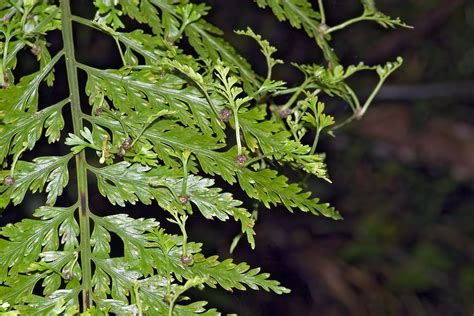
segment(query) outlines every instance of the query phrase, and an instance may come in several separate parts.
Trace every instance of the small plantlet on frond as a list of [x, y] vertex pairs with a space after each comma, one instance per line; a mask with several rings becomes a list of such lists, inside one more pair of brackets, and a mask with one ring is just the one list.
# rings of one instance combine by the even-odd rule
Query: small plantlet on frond
[[[342, 218], [333, 206], [322, 202], [281, 173], [290, 168], [330, 181], [323, 154], [316, 151], [323, 132], [334, 133], [336, 119], [325, 112], [325, 105], [317, 98], [321, 93], [347, 101], [353, 112], [346, 121], [362, 117], [386, 78], [401, 65], [401, 59], [383, 66], [342, 66], [330, 45], [331, 33], [359, 20], [373, 20], [385, 26], [405, 25], [380, 13], [371, 1], [363, 1], [363, 16], [332, 27], [326, 21], [322, 0], [317, 11], [307, 0], [274, 1], [256, 0], [260, 7], [270, 7], [280, 21], [288, 20], [294, 28], [303, 28], [322, 51], [327, 65], [294, 65], [304, 73], [304, 82], [290, 88], [285, 81], [274, 78], [273, 68], [284, 62], [276, 57], [277, 49], [250, 28], [236, 33], [256, 40], [268, 67], [265, 75], [256, 74], [248, 63], [222, 36], [222, 32], [204, 19], [210, 8], [204, 4], [193, 4], [188, 1], [138, 0], [92, 1], [98, 10], [92, 20], [71, 13], [70, 1], [24, 0], [13, 0], [0, 4], [0, 201], [0, 209], [21, 204], [29, 193], [45, 193], [44, 205], [33, 211], [33, 218], [7, 224], [0, 229], [0, 314], [73, 315], [80, 313], [84, 315], [220, 315], [216, 309], [208, 309], [204, 301], [192, 302], [186, 295], [191, 288], [220, 287], [226, 290], [262, 289], [282, 295], [290, 291], [265, 273], [246, 264], [203, 254], [201, 245], [188, 238], [187, 224], [196, 216], [223, 221], [234, 219], [240, 227], [240, 233], [231, 244], [232, 251], [243, 237], [254, 249], [259, 203], [267, 208], [281, 204], [290, 211], [301, 211], [336, 219]], [[73, 27], [76, 23], [111, 36], [122, 62], [116, 69], [100, 69], [80, 62], [75, 58], [76, 44], [73, 39]], [[55, 84], [55, 69], [60, 61], [65, 63], [69, 94], [51, 106], [46, 99], [39, 103], [39, 92], [44, 81], [49, 87]], [[359, 71], [375, 71], [380, 80], [369, 97], [362, 103], [346, 80]], [[39, 70], [20, 78], [14, 78], [18, 53], [27, 49], [38, 62]], [[43, 136], [50, 143], [62, 142], [64, 153], [27, 159]], [[221, 179], [257, 202], [250, 213], [245, 204], [215, 184]], [[113, 215], [101, 216], [90, 197], [93, 186], [110, 204]], [[155, 206], [149, 218], [135, 218], [133, 212], [119, 213], [119, 209], [138, 204]], [[45, 35], [55, 30], [62, 35], [64, 48], [51, 55]], [[78, 71], [87, 74], [85, 89], [89, 104], [81, 104]], [[125, 27], [124, 16], [135, 20], [151, 32], [138, 29], [128, 32]], [[176, 225], [180, 234], [167, 234], [157, 219]], [[180, 47], [183, 37], [194, 48], [195, 54], [187, 56]], [[78, 198], [71, 203], [61, 197], [66, 190]], [[72, 128], [66, 127], [64, 113], [71, 113]], [[116, 238], [121, 240], [123, 251], [114, 251]], [[77, 181], [75, 185], [70, 183], [71, 172]]]

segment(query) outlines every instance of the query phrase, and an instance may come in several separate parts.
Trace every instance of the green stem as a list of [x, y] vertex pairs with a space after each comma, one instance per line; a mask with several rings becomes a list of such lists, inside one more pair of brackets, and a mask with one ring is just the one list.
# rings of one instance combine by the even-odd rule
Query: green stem
[[28, 149], [28, 145], [27, 142], [24, 142], [23, 144], [23, 148], [14, 156], [13, 161], [11, 166], [10, 175], [12, 177], [14, 177], [15, 168], [18, 161], [22, 153]]
[[178, 68], [172, 65], [169, 65], [179, 72], [184, 75], [195, 84], [196, 84], [203, 94], [206, 100], [210, 106], [217, 118], [218, 116], [219, 118], [219, 112], [207, 91], [207, 88], [202, 84], [198, 81], [192, 78], [189, 74]]
[[338, 25], [331, 27], [328, 30], [327, 28], [326, 34], [329, 34], [335, 31], [343, 29], [352, 24], [362, 21], [367, 20], [372, 20], [365, 15], [361, 15], [361, 16], [354, 18], [348, 20]]
[[[198, 85], [200, 88], [205, 97], [206, 100], [211, 107], [213, 111], [216, 115], [218, 118], [219, 116], [219, 112], [216, 107], [214, 103], [210, 97], [207, 91], [204, 87], [199, 84]], [[219, 124], [221, 124], [220, 120], [218, 120]]]
[[273, 66], [271, 62], [271, 58], [270, 55], [265, 55], [267, 65], [268, 65], [266, 80], [270, 81], [272, 76], [272, 70]]
[[136, 304], [138, 308], [138, 315], [143, 315], [142, 310], [141, 301], [139, 291], [139, 284], [137, 281], [134, 285], [134, 291], [136, 302]]
[[25, 25], [26, 20], [28, 15], [30, 12], [32, 8], [33, 7], [26, 7], [23, 11], [21, 21], [21, 25]]
[[355, 105], [355, 109], [353, 105], [353, 104], [349, 102], [349, 104], [354, 113], [360, 110], [360, 102], [357, 96], [353, 90], [347, 85], [346, 84], [346, 89], [347, 91], [351, 97]]
[[293, 93], [299, 89], [299, 87], [292, 87], [294, 88], [289, 88], [287, 89], [274, 92], [273, 95], [274, 96], [284, 95]]
[[185, 153], [184, 152], [182, 161], [183, 167], [183, 178], [181, 190], [181, 196], [185, 196], [187, 192], [188, 171], [188, 163], [189, 155]]
[[378, 83], [370, 95], [367, 99], [359, 112], [357, 113], [358, 117], [359, 118], [363, 116], [372, 102], [374, 98], [375, 97], [382, 86], [384, 82], [387, 77], [381, 77]]
[[357, 114], [355, 113], [341, 123], [336, 125], [330, 129], [332, 130], [330, 131], [334, 131], [346, 125], [351, 122], [359, 116], [355, 115]]
[[317, 128], [316, 131], [315, 139], [314, 139], [312, 147], [310, 153], [310, 155], [313, 155], [315, 153], [318, 142], [320, 135], [321, 129], [319, 128]]
[[235, 108], [234, 113], [234, 122], [236, 133], [236, 137], [237, 149], [238, 155], [241, 155], [242, 153], [242, 146], [241, 141], [240, 126], [238, 116], [238, 108]]
[[188, 255], [187, 250], [187, 234], [185, 226], [187, 218], [188, 218], [187, 215], [182, 215], [181, 218], [180, 230], [181, 230], [183, 236], [182, 237], [182, 248], [183, 256], [187, 256]]
[[133, 147], [146, 130], [159, 118], [161, 117], [160, 113], [156, 113], [158, 114], [154, 116], [156, 117], [151, 117], [142, 128], [139, 133], [134, 139], [130, 146]]
[[182, 256], [186, 256], [187, 254], [187, 241], [186, 222], [188, 218], [189, 217], [185, 214], [180, 216], [177, 210], [174, 210], [169, 213], [173, 216], [173, 219], [168, 219], [169, 221], [178, 225], [182, 234]]
[[357, 117], [355, 118], [359, 119], [364, 115], [370, 105], [382, 86], [387, 78], [396, 70], [402, 65], [403, 60], [399, 56], [396, 63], [388, 63], [386, 67], [382, 73], [381, 72], [380, 74], [378, 69], [377, 72], [379, 76], [379, 81], [378, 83], [371, 93], [358, 113], [356, 113]]
[[253, 158], [249, 160], [245, 163], [245, 166], [249, 166], [263, 159], [270, 158], [272, 157], [274, 153], [269, 153], [267, 154], [258, 156]]
[[320, 10], [321, 18], [321, 24], [326, 24], [326, 19], [325, 12], [323, 4], [323, 1], [322, 0], [318, 0], [319, 12]]
[[301, 85], [291, 97], [286, 104], [281, 107], [280, 110], [285, 110], [289, 109], [292, 105], [297, 99], [302, 92], [303, 92], [306, 87], [310, 82], [310, 80], [309, 79], [305, 79], [305, 80]]
[[[82, 307], [84, 311], [88, 310], [91, 306], [91, 302], [90, 298], [91, 292], [91, 282], [92, 276], [91, 261], [90, 228], [90, 212], [88, 206], [88, 193], [87, 164], [84, 150], [75, 156], [76, 164], [76, 171], [78, 192], [79, 210], [80, 234], [80, 248], [82, 279]], [[77, 71], [75, 59], [73, 35], [70, 4], [70, 0], [61, 0], [60, 4], [62, 11], [62, 31], [65, 54], [65, 60], [71, 103], [71, 111], [73, 126], [73, 131], [78, 136], [83, 127]]]
[[121, 47], [119, 40], [115, 37], [113, 37], [118, 49], [119, 53], [121, 57], [122, 62], [124, 66], [127, 66], [126, 60], [125, 59], [124, 54]]
[[[9, 34], [5, 34], [5, 38], [4, 47], [2, 58], [2, 70], [6, 70], [6, 63], [5, 61], [7, 60], [8, 52], [9, 43], [10, 39], [10, 35]], [[3, 77], [2, 80], [3, 82]]]
[[177, 296], [173, 296], [170, 301], [169, 307], [168, 316], [172, 316], [173, 315], [174, 305], [177, 298]]
[[[166, 295], [168, 299], [171, 297], [171, 274], [172, 273], [168, 272], [167, 277]], [[166, 258], [166, 263], [169, 264], [170, 264], [169, 262], [168, 255]]]
[[[272, 94], [273, 97], [276, 96], [291, 94], [300, 89], [299, 85], [298, 87], [295, 87], [283, 90], [280, 90], [273, 93]], [[314, 84], [307, 84], [306, 87], [307, 90], [315, 89], [314, 90], [312, 93], [312, 94], [317, 93], [315, 94], [319, 94], [321, 90], [318, 88], [320, 87]]]
[[92, 20], [87, 19], [76, 15], [71, 15], [71, 20], [78, 23], [83, 25], [94, 29], [100, 31], [104, 31], [98, 23]]

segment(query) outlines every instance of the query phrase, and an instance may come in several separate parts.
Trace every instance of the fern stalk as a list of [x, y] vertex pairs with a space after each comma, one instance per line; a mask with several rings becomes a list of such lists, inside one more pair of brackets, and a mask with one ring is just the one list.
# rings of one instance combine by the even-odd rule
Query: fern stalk
[[[90, 244], [90, 212], [88, 206], [88, 194], [87, 165], [85, 155], [85, 151], [82, 151], [75, 156], [79, 207], [80, 241], [81, 266], [82, 272], [82, 301], [84, 310], [87, 310], [90, 306], [91, 279], [92, 279]], [[71, 13], [69, 0], [61, 0], [60, 4], [62, 11], [62, 31], [65, 54], [65, 59], [70, 95], [72, 122], [73, 120], [73, 129], [75, 134], [79, 134], [83, 127], [82, 120], [82, 114], [80, 100], [80, 94], [78, 84], [77, 68], [75, 59], [74, 48]]]
[[326, 19], [324, 7], [323, 2], [322, 0], [318, 0], [318, 4], [321, 17], [321, 24], [326, 24]]

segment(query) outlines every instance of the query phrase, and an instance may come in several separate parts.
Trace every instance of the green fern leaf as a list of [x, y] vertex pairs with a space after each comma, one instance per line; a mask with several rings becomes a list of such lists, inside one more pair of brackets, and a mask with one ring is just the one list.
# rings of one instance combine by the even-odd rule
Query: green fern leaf
[[[254, 239], [255, 231], [253, 230], [254, 220], [249, 212], [240, 206], [242, 202], [234, 199], [231, 193], [222, 193], [220, 188], [211, 188], [214, 184], [214, 180], [190, 175], [187, 181], [188, 184], [186, 193], [189, 195], [190, 201], [192, 204], [196, 205], [205, 218], [211, 219], [216, 217], [223, 221], [227, 220], [230, 215], [237, 221], [240, 221], [242, 231], [246, 236], [248, 241], [252, 248], [256, 247]], [[177, 182], [175, 189], [178, 193], [182, 182]]]
[[[0, 187], [0, 191], [1, 201], [6, 200], [7, 202], [12, 199], [14, 206], [22, 202], [27, 191], [30, 190], [34, 193], [43, 191], [45, 185], [47, 182], [46, 191], [48, 193], [47, 202], [50, 205], [54, 205], [58, 196], [62, 194], [64, 188], [67, 184], [69, 180], [69, 174], [67, 165], [72, 156], [71, 154], [59, 157], [54, 156], [50, 157], [39, 157], [34, 159], [33, 162], [18, 161], [17, 165], [17, 170], [14, 174], [14, 183], [10, 184], [3, 183]], [[0, 176], [6, 177], [9, 171], [0, 171]]]
[[190, 25], [185, 31], [190, 43], [194, 48], [198, 54], [204, 58], [210, 59], [214, 61], [222, 60], [233, 66], [243, 79], [247, 90], [251, 91], [258, 85], [259, 79], [252, 69], [249, 63], [244, 58], [239, 55], [231, 45], [220, 37], [216, 36], [221, 34], [220, 30], [213, 26], [203, 20], [197, 22]]
[[57, 290], [50, 294], [49, 294], [47, 298], [35, 295], [29, 295], [25, 300], [28, 304], [17, 306], [18, 311], [22, 314], [27, 315], [74, 315], [79, 313], [78, 302], [76, 297], [78, 292], [74, 290]]
[[65, 100], [35, 113], [30, 112], [26, 113], [21, 111], [5, 110], [0, 111], [0, 118], [1, 122], [0, 129], [0, 164], [3, 162], [8, 153], [13, 154], [21, 152], [25, 148], [32, 150], [36, 142], [41, 136], [44, 126], [46, 129], [46, 134], [49, 138], [50, 143], [57, 141], [60, 135], [60, 132], [64, 126], [64, 122], [61, 111], [62, 107], [66, 104], [67, 100]]
[[71, 236], [64, 237], [67, 230], [61, 230], [60, 227], [68, 218], [72, 217], [76, 207], [65, 208], [49, 207], [41, 207], [35, 211], [34, 216], [41, 219], [26, 219], [18, 223], [5, 226], [0, 230], [0, 260], [0, 281], [4, 281], [9, 277], [14, 277], [21, 271], [37, 260], [41, 252], [57, 250], [60, 243], [58, 231], [62, 231], [64, 238], [75, 238]]
[[52, 70], [55, 65], [62, 56], [62, 52], [60, 52], [47, 64], [40, 70], [32, 74], [22, 77], [20, 82], [18, 84], [9, 86], [7, 89], [0, 89], [0, 94], [1, 112], [12, 111], [24, 111], [28, 110], [32, 113], [36, 112], [38, 107], [38, 93], [39, 85]]
[[125, 201], [134, 204], [139, 200], [146, 205], [151, 204], [153, 197], [148, 180], [145, 174], [145, 172], [150, 170], [150, 168], [137, 164], [130, 165], [129, 163], [125, 162], [114, 164], [100, 169], [96, 168], [90, 167], [97, 177], [99, 190], [102, 195], [107, 197], [112, 204], [115, 205], [125, 206]]

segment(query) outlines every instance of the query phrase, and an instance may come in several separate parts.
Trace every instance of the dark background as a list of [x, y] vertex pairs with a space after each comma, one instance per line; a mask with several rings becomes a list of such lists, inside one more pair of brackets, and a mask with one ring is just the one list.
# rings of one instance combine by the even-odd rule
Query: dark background
[[[344, 221], [334, 221], [301, 213], [290, 214], [283, 208], [261, 209], [256, 227], [257, 249], [253, 251], [242, 241], [234, 253], [235, 259], [259, 266], [292, 290], [291, 294], [280, 296], [262, 291], [235, 292], [231, 294], [221, 290], [193, 291], [192, 298], [209, 300], [211, 305], [227, 313], [235, 312], [241, 315], [472, 315], [474, 311], [474, 216], [474, 76], [474, 2], [466, 0], [378, 0], [376, 6], [388, 15], [399, 16], [415, 29], [386, 30], [371, 22], [363, 22], [336, 33], [331, 44], [346, 65], [364, 61], [371, 64], [392, 60], [400, 54], [406, 62], [388, 81], [364, 118], [338, 131], [335, 138], [325, 135], [318, 150], [326, 152], [333, 185], [310, 177], [304, 185], [317, 196], [332, 203], [344, 216]], [[275, 77], [297, 85], [302, 78], [289, 62], [321, 63], [321, 52], [304, 31], [292, 29], [287, 23], [278, 22], [269, 10], [261, 10], [250, 0], [209, 0], [209, 4], [214, 7], [208, 19], [225, 31], [225, 36], [252, 64], [258, 73], [265, 73], [265, 62], [253, 40], [235, 35], [232, 31], [250, 26], [280, 50], [275, 55], [288, 63], [275, 69]], [[202, 220], [197, 217], [190, 222], [190, 239], [203, 242], [205, 253], [229, 257], [229, 243], [238, 231], [238, 225], [232, 222], [224, 224]], [[79, 60], [102, 67], [116, 67], [121, 65], [112, 40], [82, 28], [76, 28], [76, 45], [81, 46]], [[361, 13], [359, 1], [327, 0], [328, 24], [333, 25]], [[17, 221], [43, 201], [35, 195], [26, 199], [30, 205], [19, 210], [8, 210], [0, 220], [1, 224]], [[353, 83], [361, 95], [367, 95], [375, 82], [372, 76], [360, 76]], [[333, 99], [326, 99], [326, 107], [341, 121], [348, 112], [344, 112], [344, 105]], [[90, 16], [90, 0], [74, 0], [74, 13]], [[25, 52], [19, 60], [18, 73], [25, 72], [34, 64]], [[60, 38], [54, 34], [49, 37], [52, 51], [61, 46]], [[44, 90], [41, 98], [62, 97], [58, 90]], [[58, 151], [57, 147], [46, 147], [42, 151]], [[138, 216], [149, 216], [150, 212], [137, 211]], [[92, 201], [100, 206], [102, 201]]]

